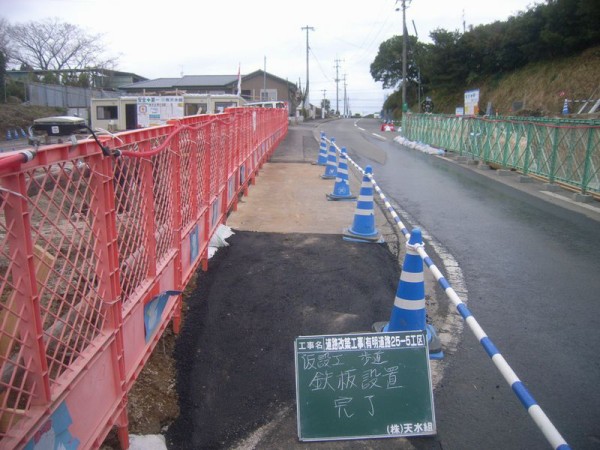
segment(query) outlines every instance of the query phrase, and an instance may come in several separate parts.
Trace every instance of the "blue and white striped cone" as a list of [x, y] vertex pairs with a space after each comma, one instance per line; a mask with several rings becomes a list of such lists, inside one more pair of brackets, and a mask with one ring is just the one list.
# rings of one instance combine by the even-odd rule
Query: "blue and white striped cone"
[[377, 243], [384, 242], [379, 232], [375, 227], [374, 201], [373, 198], [373, 185], [369, 175], [373, 173], [371, 166], [366, 166], [357, 203], [353, 223], [351, 227], [343, 231], [343, 239], [349, 241]]
[[565, 99], [563, 106], [562, 114], [564, 115], [568, 115], [569, 114], [569, 110], [568, 101], [569, 100]]
[[433, 326], [426, 324], [425, 286], [423, 268], [423, 261], [416, 248], [423, 245], [421, 229], [415, 228], [411, 233], [409, 241], [406, 246], [406, 252], [390, 320], [388, 324], [384, 327], [382, 331], [402, 331], [425, 330], [427, 334], [430, 359], [440, 359], [444, 357], [441, 348], [441, 344]]
[[6, 133], [6, 138], [7, 142], [8, 140], [12, 140], [13, 139], [11, 130], [9, 128]]
[[340, 156], [338, 160], [337, 175], [332, 194], [326, 194], [328, 200], [347, 200], [356, 199], [356, 196], [352, 195], [350, 188], [348, 172], [348, 165], [347, 160], [346, 149], [344, 146], [341, 150]]
[[324, 132], [321, 132], [320, 150], [319, 153], [318, 158], [315, 164], [317, 165], [324, 166], [327, 164], [328, 155], [327, 144], [325, 134]]
[[320, 177], [323, 179], [335, 179], [337, 176], [337, 162], [335, 144], [335, 138], [331, 138], [331, 144], [329, 148], [327, 160], [327, 165], [326, 165], [324, 174]]

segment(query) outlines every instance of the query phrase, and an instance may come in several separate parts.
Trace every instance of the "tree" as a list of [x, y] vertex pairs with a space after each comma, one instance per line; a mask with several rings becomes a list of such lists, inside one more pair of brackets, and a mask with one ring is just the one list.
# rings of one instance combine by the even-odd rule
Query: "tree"
[[117, 58], [103, 58], [104, 48], [101, 35], [90, 35], [78, 26], [62, 22], [55, 18], [37, 22], [33, 21], [23, 24], [9, 26], [7, 34], [12, 47], [11, 54], [11, 59], [21, 64], [35, 69], [48, 70], [83, 69], [88, 68], [113, 68]]
[[10, 25], [8, 21], [4, 18], [0, 16], [0, 50], [4, 55], [6, 59], [7, 64], [10, 59], [11, 53], [10, 46], [9, 31]]
[[5, 96], [5, 82], [6, 62], [6, 58], [3, 51], [0, 48], [0, 101], [4, 102]]
[[[374, 61], [370, 66], [370, 73], [374, 80], [383, 82], [383, 88], [392, 88], [398, 86], [402, 79], [402, 60], [403, 36], [395, 36], [380, 44], [379, 50]], [[409, 35], [407, 45], [407, 79], [409, 82], [418, 80], [418, 69], [415, 55], [420, 54], [426, 51], [426, 46], [418, 42], [417, 38]]]
[[326, 114], [329, 115], [331, 107], [330, 100], [328, 99], [322, 99], [321, 102], [321, 107], [324, 111], [325, 109]]

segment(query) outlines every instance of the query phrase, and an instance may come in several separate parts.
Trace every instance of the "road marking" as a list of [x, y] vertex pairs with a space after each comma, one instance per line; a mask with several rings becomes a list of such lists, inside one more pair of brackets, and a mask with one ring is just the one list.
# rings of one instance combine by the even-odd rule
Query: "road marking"
[[386, 138], [375, 133], [371, 133], [373, 136], [381, 140], [385, 141], [386, 139]]

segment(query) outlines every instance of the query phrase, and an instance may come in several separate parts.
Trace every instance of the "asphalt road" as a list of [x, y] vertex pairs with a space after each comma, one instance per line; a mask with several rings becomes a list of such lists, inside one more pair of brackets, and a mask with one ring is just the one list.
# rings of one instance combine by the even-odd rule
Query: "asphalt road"
[[[408, 224], [421, 226], [431, 238], [440, 243], [460, 265], [468, 293], [465, 297], [473, 314], [572, 448], [595, 449], [600, 447], [600, 393], [596, 387], [600, 376], [600, 361], [597, 356], [600, 340], [597, 324], [600, 313], [600, 228], [595, 218], [600, 214], [544, 193], [541, 183], [522, 185], [506, 183], [499, 175], [407, 149], [392, 142], [392, 133], [379, 133], [376, 122], [345, 120], [327, 123], [319, 127], [337, 140], [361, 166], [372, 164], [377, 181]], [[507, 449], [550, 448], [546, 441], [470, 331], [466, 330], [456, 351], [447, 351], [444, 378], [435, 391], [438, 432], [437, 441], [443, 449], [502, 448]]]

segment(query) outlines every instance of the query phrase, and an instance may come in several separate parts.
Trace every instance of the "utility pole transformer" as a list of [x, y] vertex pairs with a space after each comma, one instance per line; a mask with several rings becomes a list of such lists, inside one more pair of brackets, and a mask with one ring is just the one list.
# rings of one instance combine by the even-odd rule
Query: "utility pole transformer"
[[316, 29], [307, 25], [307, 26], [301, 28], [301, 30], [306, 30], [306, 73], [305, 94], [304, 105], [305, 109], [309, 109], [309, 47], [309, 31], [313, 31]]

